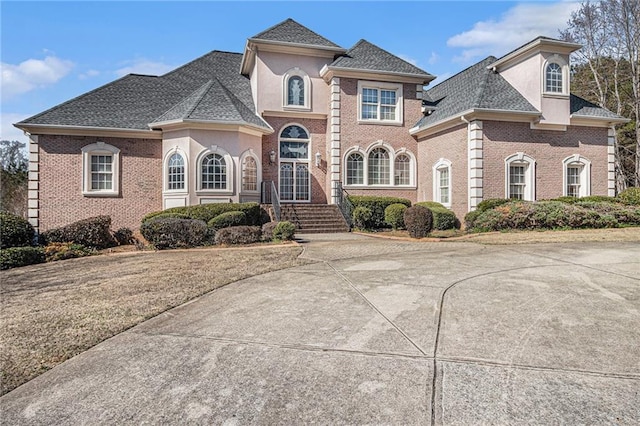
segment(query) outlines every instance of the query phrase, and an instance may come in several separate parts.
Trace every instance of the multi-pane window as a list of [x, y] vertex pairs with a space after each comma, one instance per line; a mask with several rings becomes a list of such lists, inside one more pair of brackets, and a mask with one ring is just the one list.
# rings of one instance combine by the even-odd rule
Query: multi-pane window
[[102, 190], [113, 190], [113, 155], [91, 155], [91, 190], [99, 191]]
[[248, 155], [244, 160], [242, 167], [242, 191], [257, 191], [257, 163], [254, 157]]
[[404, 154], [400, 154], [396, 156], [394, 163], [394, 185], [411, 185], [411, 160], [408, 155]]
[[437, 169], [437, 187], [438, 189], [437, 194], [436, 201], [442, 204], [450, 204], [450, 169], [447, 167], [442, 167]]
[[361, 109], [361, 120], [368, 120], [394, 121], [398, 120], [397, 108], [398, 98], [398, 94], [396, 90], [392, 90], [373, 88], [367, 88], [362, 88]]
[[526, 175], [525, 173], [527, 165], [523, 164], [511, 164], [509, 167], [509, 191], [508, 198], [513, 199], [523, 200], [525, 195]]
[[566, 171], [567, 175], [567, 182], [566, 195], [572, 197], [580, 197], [580, 182], [581, 166], [568, 166]]
[[168, 159], [168, 171], [167, 175], [168, 181], [168, 190], [181, 190], [185, 188], [185, 163], [183, 157], [179, 153], [175, 153]]
[[304, 82], [302, 78], [298, 76], [293, 76], [288, 79], [287, 86], [287, 105], [296, 106], [304, 106], [305, 104]]
[[353, 153], [348, 156], [347, 160], [346, 183], [348, 185], [360, 185], [364, 184], [364, 161], [363, 156], [359, 153]]
[[370, 153], [368, 159], [368, 185], [390, 185], [390, 164], [389, 153], [383, 148], [375, 148]]
[[208, 154], [202, 159], [201, 180], [201, 189], [220, 190], [227, 190], [227, 166], [224, 158], [218, 154]]
[[562, 68], [559, 64], [551, 62], [547, 65], [546, 70], [545, 81], [546, 79], [545, 90], [546, 92], [557, 93], [563, 93], [563, 75]]

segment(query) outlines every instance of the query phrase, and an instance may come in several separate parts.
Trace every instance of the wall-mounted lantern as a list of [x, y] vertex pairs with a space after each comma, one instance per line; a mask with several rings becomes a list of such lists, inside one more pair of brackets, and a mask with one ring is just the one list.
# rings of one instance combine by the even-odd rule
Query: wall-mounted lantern
[[320, 152], [317, 152], [315, 155], [315, 163], [316, 167], [318, 167], [320, 166], [322, 157]]
[[276, 158], [276, 152], [273, 150], [271, 150], [269, 154], [269, 161], [272, 166], [275, 162]]

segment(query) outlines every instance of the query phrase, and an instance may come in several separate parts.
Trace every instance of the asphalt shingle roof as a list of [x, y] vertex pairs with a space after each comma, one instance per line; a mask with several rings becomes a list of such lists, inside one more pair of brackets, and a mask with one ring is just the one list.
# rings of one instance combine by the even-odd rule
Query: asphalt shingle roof
[[588, 101], [575, 95], [571, 94], [570, 97], [570, 113], [574, 116], [594, 117], [601, 118], [609, 118], [618, 119], [623, 118], [618, 115], [610, 111]]
[[513, 111], [538, 112], [523, 96], [500, 75], [493, 72], [487, 66], [496, 61], [495, 57], [491, 56], [466, 69], [428, 90], [424, 94], [423, 101], [424, 105], [432, 109], [432, 113], [423, 117], [417, 124], [418, 127], [423, 127], [451, 117], [470, 109], [491, 109]]
[[363, 39], [361, 39], [343, 55], [338, 58], [329, 66], [335, 68], [356, 69], [383, 72], [389, 72], [411, 74], [427, 77], [433, 77], [432, 75], [410, 63]]
[[273, 26], [251, 38], [252, 39], [274, 41], [288, 43], [303, 44], [313, 46], [340, 48], [340, 46], [325, 38], [290, 18], [282, 22]]
[[213, 51], [160, 77], [153, 76], [129, 75], [64, 103], [37, 115], [24, 120], [19, 124], [44, 124], [148, 130], [149, 123], [173, 119], [186, 118], [210, 121], [226, 121], [243, 122], [270, 129], [267, 123], [256, 115], [248, 78], [237, 73], [243, 55], [236, 53]]

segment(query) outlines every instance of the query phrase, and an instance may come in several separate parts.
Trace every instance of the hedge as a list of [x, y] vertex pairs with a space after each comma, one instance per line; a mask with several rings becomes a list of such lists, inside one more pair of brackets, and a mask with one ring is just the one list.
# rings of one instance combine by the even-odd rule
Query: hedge
[[228, 227], [246, 225], [246, 213], [239, 211], [231, 211], [220, 214], [212, 219], [207, 223], [208, 227], [217, 230]]
[[433, 218], [433, 229], [442, 230], [456, 229], [460, 227], [460, 223], [457, 217], [454, 212], [448, 209], [441, 204], [436, 202], [420, 202], [415, 204], [426, 207], [432, 212]]
[[246, 216], [247, 225], [261, 225], [261, 206], [257, 203], [212, 203], [210, 204], [204, 204], [182, 207], [176, 207], [160, 211], [147, 214], [142, 220], [142, 224], [161, 214], [176, 214], [185, 215], [185, 218], [203, 220], [206, 224], [212, 219], [221, 214], [226, 212], [237, 211], [243, 212]]
[[477, 206], [476, 210], [481, 212], [492, 209], [501, 205], [503, 205], [512, 201], [512, 200], [508, 199], [496, 198], [492, 198], [494, 199], [489, 199], [481, 201]]
[[385, 212], [385, 223], [392, 227], [393, 230], [404, 228], [404, 220], [403, 218], [404, 212], [408, 207], [404, 204], [396, 203], [390, 205], [386, 207]]
[[404, 213], [404, 224], [411, 238], [422, 238], [427, 236], [432, 228], [433, 218], [430, 208], [418, 205], [406, 209]]
[[288, 221], [281, 221], [274, 227], [273, 232], [273, 238], [277, 240], [287, 241], [293, 239], [295, 234], [296, 229], [294, 224]]
[[373, 215], [371, 209], [367, 207], [362, 206], [358, 206], [353, 209], [352, 214], [352, 223], [355, 228], [363, 229], [367, 229], [371, 227], [372, 219]]
[[192, 219], [168, 218], [159, 218], [161, 219], [149, 220], [141, 224], [140, 231], [146, 240], [153, 244], [156, 249], [160, 250], [174, 248], [186, 248], [199, 246], [211, 243], [211, 235], [206, 223], [202, 220]]
[[617, 198], [626, 204], [633, 205], [640, 205], [640, 187], [632, 187], [626, 189], [619, 194]]
[[113, 233], [115, 239], [119, 245], [126, 245], [135, 244], [135, 239], [132, 230], [128, 228], [124, 227], [120, 228]]
[[25, 219], [16, 215], [6, 212], [0, 212], [0, 248], [19, 247], [28, 246], [32, 244], [35, 232], [33, 226]]
[[110, 231], [111, 219], [109, 216], [98, 216], [75, 222], [65, 226], [47, 231], [41, 234], [46, 244], [55, 242], [58, 243], [73, 243], [97, 249], [102, 249], [116, 246], [117, 242]]
[[261, 228], [257, 226], [236, 226], [232, 227], [224, 228], [218, 231], [215, 236], [215, 244], [222, 244], [231, 245], [238, 244], [249, 244], [259, 242], [261, 239]]
[[9, 248], [3, 248], [0, 252], [0, 269], [3, 270], [35, 264], [44, 263], [46, 259], [44, 249], [41, 247], [13, 247]]
[[385, 210], [389, 205], [398, 203], [403, 204], [410, 208], [411, 204], [411, 201], [403, 198], [370, 196], [353, 196], [353, 195], [348, 197], [354, 207], [354, 210], [359, 207], [365, 207], [371, 210], [372, 216], [368, 225], [367, 228], [374, 228], [374, 229], [387, 227], [384, 216]]

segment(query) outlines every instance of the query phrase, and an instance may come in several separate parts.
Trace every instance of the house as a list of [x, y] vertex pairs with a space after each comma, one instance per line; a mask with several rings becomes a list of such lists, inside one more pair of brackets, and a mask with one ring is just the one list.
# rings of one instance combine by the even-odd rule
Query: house
[[613, 195], [613, 126], [626, 120], [569, 93], [569, 54], [581, 46], [541, 36], [499, 59], [489, 57], [425, 92], [424, 88], [436, 77], [363, 39], [347, 50], [289, 18], [247, 40], [244, 53], [213, 51], [162, 76], [131, 74], [16, 124], [30, 135], [29, 218], [41, 231], [93, 215], [110, 214], [115, 226], [138, 227], [143, 214], [165, 208], [205, 203], [260, 201], [262, 189], [270, 190], [272, 181], [282, 203], [335, 204], [343, 188], [350, 194], [400, 196], [414, 201], [435, 200], [452, 209], [461, 218], [484, 198], [507, 197], [532, 200], [562, 196]]

